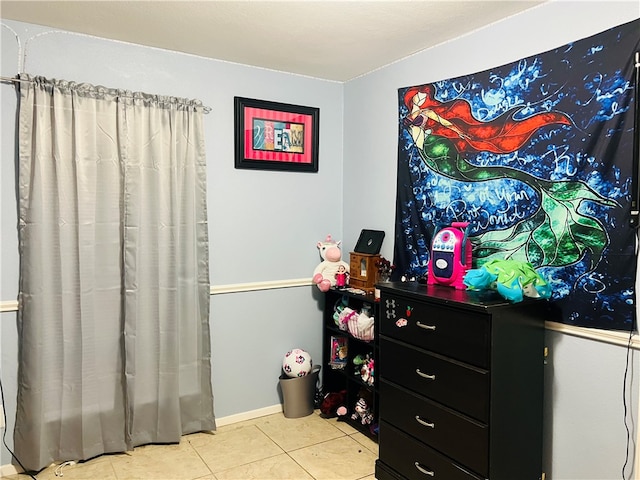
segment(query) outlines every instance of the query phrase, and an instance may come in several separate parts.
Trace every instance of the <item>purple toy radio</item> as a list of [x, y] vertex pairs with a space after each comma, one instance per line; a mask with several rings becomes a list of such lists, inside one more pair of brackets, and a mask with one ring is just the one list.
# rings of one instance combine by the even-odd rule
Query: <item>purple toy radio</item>
[[468, 222], [452, 222], [451, 226], [436, 231], [432, 242], [431, 255], [428, 264], [428, 285], [438, 284], [455, 287], [457, 289], [466, 289], [463, 279], [467, 271], [471, 269], [472, 257], [472, 245], [467, 239]]

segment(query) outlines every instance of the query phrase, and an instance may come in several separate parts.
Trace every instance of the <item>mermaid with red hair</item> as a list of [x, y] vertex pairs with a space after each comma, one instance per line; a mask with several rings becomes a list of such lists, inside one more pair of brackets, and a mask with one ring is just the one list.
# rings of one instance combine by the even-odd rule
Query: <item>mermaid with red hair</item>
[[[460, 99], [444, 103], [434, 99], [434, 87], [429, 84], [421, 86], [409, 88], [404, 96], [404, 103], [409, 112], [405, 119], [405, 126], [416, 127], [423, 132], [450, 139], [459, 153], [471, 151], [486, 151], [501, 154], [515, 151], [526, 143], [535, 131], [541, 127], [552, 124], [571, 125], [571, 121], [565, 114], [558, 112], [547, 112], [537, 113], [523, 120], [514, 120], [512, 116], [503, 115], [489, 122], [478, 121], [472, 114], [470, 104]], [[412, 131], [414, 141], [421, 134]]]
[[473, 115], [469, 103], [459, 99], [448, 102], [440, 102], [434, 98], [435, 88], [429, 84], [407, 89], [402, 98], [408, 111], [404, 119], [404, 126], [409, 132], [424, 164], [434, 172], [457, 181], [474, 182], [508, 179], [522, 181], [537, 192], [540, 197], [538, 209], [532, 216], [505, 229], [481, 233], [474, 239], [477, 246], [474, 250], [475, 259], [481, 264], [493, 258], [510, 259], [529, 262], [536, 266], [563, 266], [579, 261], [588, 250], [591, 269], [597, 264], [608, 241], [607, 235], [600, 220], [583, 213], [577, 207], [584, 201], [590, 201], [604, 206], [615, 207], [617, 203], [604, 197], [581, 181], [550, 181], [509, 166], [476, 165], [468, 161], [465, 154], [484, 152], [503, 154], [514, 152], [525, 145], [539, 128], [551, 125], [574, 126], [569, 117], [563, 113], [550, 111], [536, 113], [521, 120], [514, 119], [515, 109], [487, 122], [477, 120]]

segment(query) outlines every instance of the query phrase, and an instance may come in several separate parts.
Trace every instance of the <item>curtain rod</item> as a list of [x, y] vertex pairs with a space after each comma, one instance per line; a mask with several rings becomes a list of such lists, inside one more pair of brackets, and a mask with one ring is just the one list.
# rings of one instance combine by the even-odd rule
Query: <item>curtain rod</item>
[[[32, 80], [20, 79], [16, 77], [10, 77], [0, 76], [0, 82], [8, 83], [12, 83], [14, 84], [22, 82], [34, 83]], [[206, 114], [210, 113], [211, 109], [211, 108], [207, 106], [203, 106], [203, 112]]]
[[0, 81], [8, 83], [13, 83], [26, 82], [33, 83], [31, 82], [33, 81], [24, 79], [22, 80], [16, 77], [8, 77], [0, 76]]

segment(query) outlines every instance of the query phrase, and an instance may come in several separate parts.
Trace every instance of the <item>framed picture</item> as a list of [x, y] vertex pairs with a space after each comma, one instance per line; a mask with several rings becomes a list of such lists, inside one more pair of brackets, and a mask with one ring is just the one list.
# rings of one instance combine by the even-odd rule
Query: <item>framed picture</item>
[[235, 97], [235, 169], [251, 169], [308, 172], [318, 172], [319, 108], [309, 107], [237, 97]]

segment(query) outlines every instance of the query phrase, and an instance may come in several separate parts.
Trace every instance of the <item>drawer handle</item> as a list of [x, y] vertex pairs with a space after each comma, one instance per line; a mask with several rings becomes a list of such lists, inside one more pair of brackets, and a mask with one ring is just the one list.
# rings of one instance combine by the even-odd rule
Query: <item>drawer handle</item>
[[431, 428], [435, 428], [435, 423], [429, 423], [423, 420], [417, 415], [416, 414], [415, 418], [417, 422], [424, 426]]
[[426, 469], [419, 464], [419, 462], [414, 462], [414, 464], [417, 470], [422, 473], [433, 477], [435, 476], [435, 472]]
[[436, 330], [436, 326], [434, 325], [428, 325], [424, 324], [419, 321], [417, 321], [416, 324], [419, 327], [428, 330]]
[[436, 377], [434, 373], [434, 375], [426, 374], [422, 372], [421, 372], [419, 368], [417, 368], [416, 371], [417, 374], [426, 379], [433, 380], [435, 380]]

